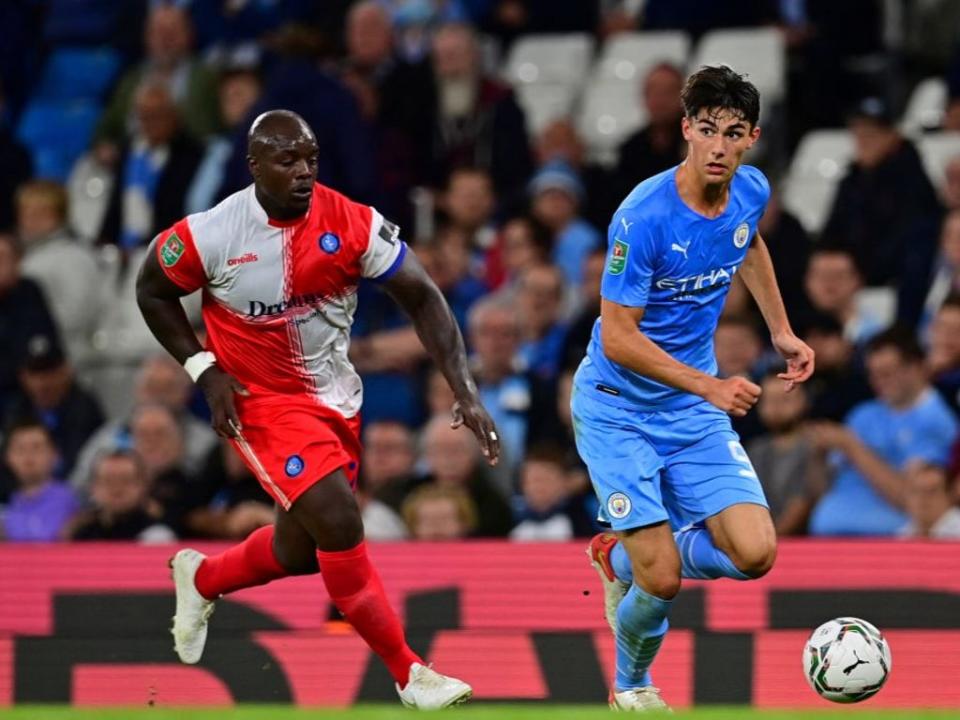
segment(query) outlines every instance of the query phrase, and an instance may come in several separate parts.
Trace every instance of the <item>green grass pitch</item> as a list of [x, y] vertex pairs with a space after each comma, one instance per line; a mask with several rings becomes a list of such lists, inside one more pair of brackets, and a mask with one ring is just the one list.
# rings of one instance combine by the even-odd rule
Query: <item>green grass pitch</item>
[[[292, 708], [288, 706], [249, 706], [233, 708], [198, 709], [157, 707], [108, 709], [75, 709], [67, 707], [25, 706], [0, 711], [0, 720], [11, 720], [394, 720], [419, 716], [439, 720], [610, 720], [612, 716], [607, 708], [549, 704], [527, 704], [523, 705], [492, 704], [471, 706], [422, 715], [406, 711], [399, 705], [369, 705], [340, 710]], [[960, 719], [960, 709], [952, 711], [871, 710], [867, 704], [861, 706], [826, 706], [821, 710], [785, 711], [761, 711], [743, 707], [705, 708], [678, 712], [671, 716], [680, 720], [832, 720], [856, 718], [887, 720], [907, 720]]]

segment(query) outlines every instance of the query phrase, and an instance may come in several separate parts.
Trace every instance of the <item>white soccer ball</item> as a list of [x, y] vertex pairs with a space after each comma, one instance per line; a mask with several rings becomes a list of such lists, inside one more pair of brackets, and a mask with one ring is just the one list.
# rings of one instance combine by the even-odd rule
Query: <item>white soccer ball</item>
[[892, 665], [892, 658], [888, 644], [878, 629], [862, 619], [850, 617], [841, 617], [829, 621], [818, 627], [806, 642], [803, 653], [803, 665], [805, 677], [812, 688], [822, 697], [833, 702], [844, 703], [860, 702], [876, 694], [888, 678]]

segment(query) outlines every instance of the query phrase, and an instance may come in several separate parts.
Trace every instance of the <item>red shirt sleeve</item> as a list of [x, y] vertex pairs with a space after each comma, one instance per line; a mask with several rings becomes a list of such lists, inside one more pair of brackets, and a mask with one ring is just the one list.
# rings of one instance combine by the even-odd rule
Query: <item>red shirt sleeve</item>
[[182, 219], [158, 236], [155, 246], [158, 261], [160, 266], [170, 280], [187, 292], [192, 292], [205, 286], [207, 282], [207, 277], [186, 218]]

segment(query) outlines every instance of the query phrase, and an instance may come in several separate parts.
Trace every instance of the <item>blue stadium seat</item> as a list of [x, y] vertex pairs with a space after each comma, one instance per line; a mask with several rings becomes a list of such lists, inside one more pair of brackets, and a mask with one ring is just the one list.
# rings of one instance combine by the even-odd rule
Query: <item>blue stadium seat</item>
[[33, 98], [48, 101], [100, 100], [104, 98], [121, 66], [121, 60], [117, 52], [109, 48], [64, 48], [54, 51], [48, 58], [40, 81]]
[[29, 148], [33, 156], [35, 176], [65, 181], [74, 162], [88, 147], [91, 135], [100, 112], [99, 104], [87, 101], [54, 102], [43, 100], [32, 100], [22, 114], [17, 132], [18, 139]]

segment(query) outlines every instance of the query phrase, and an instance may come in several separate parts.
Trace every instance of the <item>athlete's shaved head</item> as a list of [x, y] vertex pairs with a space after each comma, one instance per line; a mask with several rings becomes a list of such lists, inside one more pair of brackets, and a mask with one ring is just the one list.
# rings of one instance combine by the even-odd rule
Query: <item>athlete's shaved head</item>
[[317, 172], [318, 145], [313, 131], [301, 116], [289, 110], [271, 110], [260, 115], [255, 119], [248, 133], [248, 164], [255, 183], [257, 197], [270, 217], [277, 219], [291, 219], [304, 214], [308, 209]]

